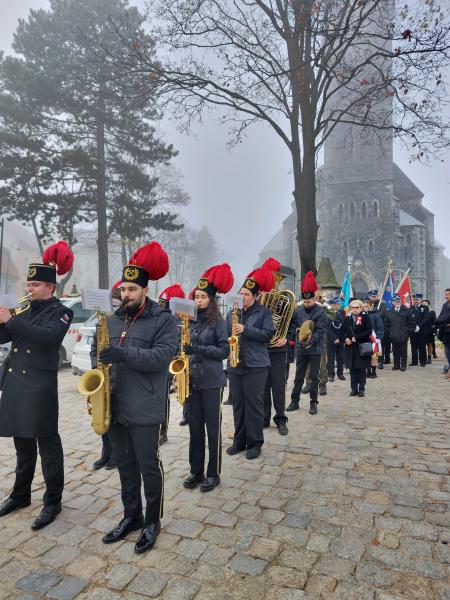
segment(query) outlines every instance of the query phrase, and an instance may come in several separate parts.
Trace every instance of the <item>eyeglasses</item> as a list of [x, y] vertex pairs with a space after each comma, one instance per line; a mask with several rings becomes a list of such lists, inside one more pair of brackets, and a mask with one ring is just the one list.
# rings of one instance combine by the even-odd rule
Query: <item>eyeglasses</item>
[[358, 309], [361, 308], [357, 305], [351, 305], [350, 308], [353, 309]]

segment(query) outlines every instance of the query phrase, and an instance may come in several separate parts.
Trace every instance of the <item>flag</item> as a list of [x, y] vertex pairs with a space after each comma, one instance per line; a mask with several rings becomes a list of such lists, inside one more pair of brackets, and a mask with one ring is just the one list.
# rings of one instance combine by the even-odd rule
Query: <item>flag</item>
[[394, 279], [392, 269], [390, 269], [386, 282], [381, 301], [384, 302], [387, 308], [390, 309], [392, 308], [392, 304], [394, 293], [395, 288], [394, 287]]
[[412, 289], [411, 280], [409, 274], [410, 269], [408, 269], [404, 275], [397, 288], [396, 292], [401, 298], [402, 304], [409, 308], [411, 307], [412, 303]]
[[341, 304], [341, 310], [348, 309], [352, 295], [351, 280], [350, 266], [349, 264], [345, 275], [343, 280], [340, 294]]

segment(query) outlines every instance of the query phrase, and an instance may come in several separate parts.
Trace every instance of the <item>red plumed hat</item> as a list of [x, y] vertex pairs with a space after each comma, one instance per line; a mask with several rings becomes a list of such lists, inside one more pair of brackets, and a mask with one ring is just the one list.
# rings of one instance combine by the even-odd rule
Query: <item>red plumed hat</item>
[[74, 255], [66, 241], [60, 241], [49, 246], [44, 252], [42, 256], [43, 265], [51, 265], [56, 267], [57, 271], [57, 275], [63, 275], [69, 272], [73, 265], [74, 259]]
[[262, 268], [267, 268], [273, 272], [279, 273], [281, 268], [281, 263], [277, 260], [271, 257], [270, 257], [263, 263]]
[[221, 293], [223, 294], [229, 292], [234, 283], [234, 277], [230, 267], [226, 262], [212, 267], [205, 271], [201, 277], [197, 285], [197, 289], [204, 291], [213, 297], [217, 293]]
[[197, 287], [194, 287], [189, 294], [189, 300], [193, 300], [195, 296], [195, 293], [197, 289]]
[[315, 297], [315, 294], [318, 289], [318, 285], [312, 271], [306, 272], [306, 274], [301, 284], [301, 294], [303, 299], [310, 299]]
[[267, 292], [273, 289], [274, 285], [274, 276], [273, 272], [268, 268], [264, 266], [251, 272], [247, 277], [242, 287], [246, 288], [250, 291], [255, 295], [261, 292]]
[[149, 280], [158, 280], [165, 276], [169, 269], [169, 264], [168, 257], [166, 253], [158, 242], [154, 241], [143, 246], [134, 252], [130, 259], [128, 264], [123, 268], [122, 282], [136, 283], [142, 287], [147, 287]]
[[180, 284], [175, 284], [168, 287], [160, 293], [159, 300], [165, 300], [170, 301], [171, 298], [178, 298], [185, 299], [185, 293]]
[[117, 281], [113, 284], [112, 289], [117, 289], [121, 286], [122, 280], [119, 280]]

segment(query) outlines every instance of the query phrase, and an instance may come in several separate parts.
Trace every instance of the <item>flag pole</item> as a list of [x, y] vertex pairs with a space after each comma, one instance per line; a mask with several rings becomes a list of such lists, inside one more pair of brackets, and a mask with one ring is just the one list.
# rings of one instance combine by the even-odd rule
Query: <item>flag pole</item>
[[385, 292], [388, 279], [391, 269], [392, 263], [392, 259], [390, 258], [389, 257], [388, 262], [387, 270], [386, 274], [382, 288], [382, 292], [379, 296], [379, 302], [377, 308], [379, 310], [381, 305], [382, 299], [384, 295]]

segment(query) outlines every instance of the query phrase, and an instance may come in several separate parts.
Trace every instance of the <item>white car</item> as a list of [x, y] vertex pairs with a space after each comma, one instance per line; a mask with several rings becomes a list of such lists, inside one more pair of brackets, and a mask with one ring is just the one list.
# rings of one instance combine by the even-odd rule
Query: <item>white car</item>
[[97, 315], [92, 315], [88, 320], [79, 327], [77, 338], [73, 350], [71, 364], [74, 375], [82, 375], [83, 373], [91, 368], [90, 351], [97, 323]]
[[60, 360], [59, 362], [60, 368], [65, 361], [71, 362], [74, 347], [77, 341], [80, 327], [92, 316], [92, 310], [83, 309], [81, 296], [68, 297], [60, 298], [61, 303], [73, 311], [73, 319], [70, 327], [64, 338], [60, 351]]

